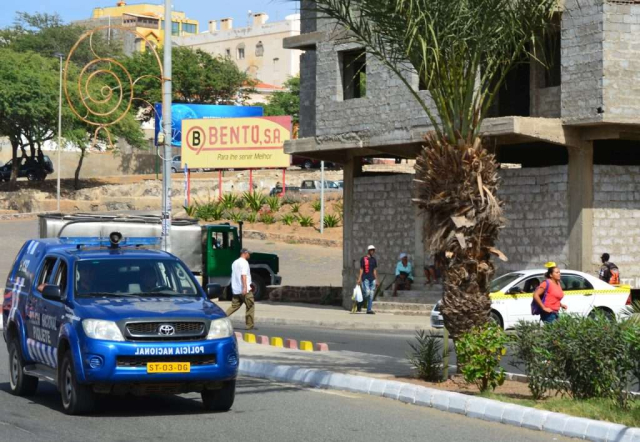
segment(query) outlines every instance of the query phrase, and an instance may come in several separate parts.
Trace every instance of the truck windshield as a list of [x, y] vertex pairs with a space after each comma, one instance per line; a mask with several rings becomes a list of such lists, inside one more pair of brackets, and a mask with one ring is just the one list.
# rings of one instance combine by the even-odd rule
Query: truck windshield
[[146, 259], [142, 260], [136, 259], [98, 259], [94, 260], [79, 261], [76, 265], [75, 280], [76, 295], [80, 297], [102, 296], [125, 297], [173, 296], [199, 296], [198, 290], [183, 265], [177, 261]]

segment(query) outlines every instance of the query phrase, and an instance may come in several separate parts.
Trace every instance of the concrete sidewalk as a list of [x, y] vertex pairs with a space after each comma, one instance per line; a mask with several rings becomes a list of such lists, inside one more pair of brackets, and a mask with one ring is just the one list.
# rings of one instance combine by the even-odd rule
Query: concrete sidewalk
[[[374, 315], [368, 315], [363, 312], [354, 314], [340, 307], [295, 303], [286, 303], [263, 301], [256, 303], [255, 312], [256, 327], [262, 325], [296, 325], [342, 329], [391, 330], [405, 330], [430, 329], [430, 318], [426, 316], [397, 315], [381, 313]], [[242, 323], [245, 313], [244, 306], [232, 316], [234, 323]], [[226, 311], [231, 303], [227, 301], [215, 301], [218, 305]]]

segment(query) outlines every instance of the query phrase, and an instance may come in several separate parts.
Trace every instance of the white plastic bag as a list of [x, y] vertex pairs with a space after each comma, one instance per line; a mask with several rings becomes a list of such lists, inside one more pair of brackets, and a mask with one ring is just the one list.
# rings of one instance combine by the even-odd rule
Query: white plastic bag
[[352, 300], [353, 300], [359, 303], [363, 301], [363, 297], [361, 288], [359, 284], [357, 284], [354, 289], [353, 292]]

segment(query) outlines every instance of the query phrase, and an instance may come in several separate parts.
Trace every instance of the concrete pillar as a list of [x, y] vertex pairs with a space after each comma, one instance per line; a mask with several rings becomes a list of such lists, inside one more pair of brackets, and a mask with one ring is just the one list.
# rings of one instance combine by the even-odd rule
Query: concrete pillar
[[578, 147], [567, 147], [569, 155], [568, 175], [569, 179], [568, 191], [569, 205], [569, 269], [591, 273], [595, 271], [592, 262], [593, 241], [592, 237], [593, 221], [593, 142], [584, 142]]
[[343, 306], [347, 309], [351, 309], [351, 300], [352, 292], [356, 282], [357, 256], [353, 249], [353, 226], [355, 214], [354, 211], [354, 200], [355, 178], [362, 174], [362, 165], [359, 157], [350, 157], [348, 161], [344, 164], [343, 173], [344, 186], [343, 193], [343, 254]]

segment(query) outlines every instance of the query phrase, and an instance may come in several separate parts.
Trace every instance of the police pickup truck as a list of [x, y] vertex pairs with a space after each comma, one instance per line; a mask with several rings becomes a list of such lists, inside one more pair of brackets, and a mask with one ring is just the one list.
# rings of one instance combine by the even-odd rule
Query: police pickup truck
[[209, 300], [221, 295], [220, 285], [208, 284], [206, 293], [182, 261], [167, 252], [144, 249], [157, 238], [124, 238], [116, 231], [107, 238], [65, 238], [30, 240], [23, 245], [7, 279], [2, 308], [4, 327], [3, 335], [8, 348], [11, 394], [23, 396], [34, 395], [39, 381], [53, 382], [60, 392], [64, 411], [70, 415], [91, 412], [98, 394], [135, 394], [200, 392], [205, 409], [226, 412], [233, 405], [239, 361], [237, 342], [230, 322], [223, 311]]

